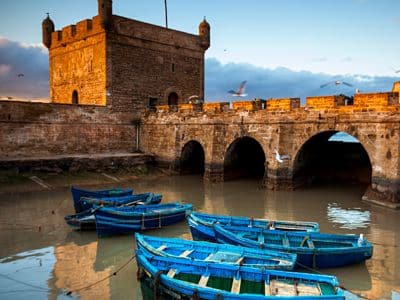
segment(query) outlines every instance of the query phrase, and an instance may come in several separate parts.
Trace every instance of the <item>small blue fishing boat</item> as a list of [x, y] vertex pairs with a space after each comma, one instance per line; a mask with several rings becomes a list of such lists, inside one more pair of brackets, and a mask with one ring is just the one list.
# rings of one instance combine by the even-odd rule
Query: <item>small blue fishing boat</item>
[[127, 188], [117, 188], [100, 190], [96, 190], [92, 191], [72, 186], [71, 188], [71, 192], [74, 204], [74, 206], [76, 213], [78, 213], [86, 210], [91, 207], [88, 207], [84, 205], [80, 202], [81, 197], [107, 198], [112, 197], [121, 197], [125, 196], [132, 195], [133, 191], [133, 189]]
[[172, 203], [149, 205], [143, 205], [135, 207], [101, 207], [95, 211], [96, 229], [98, 236], [104, 236], [116, 234], [129, 233], [144, 230], [159, 228], [179, 222], [185, 219], [192, 209], [192, 205], [174, 202]]
[[158, 204], [162, 198], [162, 194], [145, 193], [140, 194], [136, 194], [129, 196], [113, 198], [92, 198], [82, 197], [81, 200], [85, 206], [91, 207], [90, 208], [82, 212], [76, 214], [66, 215], [64, 218], [68, 225], [72, 227], [73, 229], [85, 231], [86, 230], [96, 230], [96, 225], [94, 213], [95, 207], [104, 206], [128, 206], [130, 207], [140, 205]]
[[157, 256], [146, 256], [140, 248], [136, 252], [136, 257], [138, 268], [138, 278], [143, 282], [148, 282], [156, 295], [162, 299], [166, 297], [177, 299], [214, 299], [235, 300], [244, 299], [253, 300], [276, 299], [345, 299], [343, 290], [339, 286], [336, 276], [321, 275], [255, 268], [221, 263]]
[[354, 235], [313, 233], [297, 232], [287, 232], [276, 230], [270, 230], [254, 227], [235, 226], [214, 224], [215, 235], [218, 242], [225, 243], [247, 247], [259, 248], [293, 253], [297, 253], [297, 265], [301, 267], [322, 268], [333, 268], [364, 261], [372, 256], [373, 250], [372, 244], [362, 236]]
[[228, 224], [232, 225], [267, 228], [286, 231], [319, 232], [319, 224], [314, 222], [294, 221], [271, 220], [237, 216], [216, 215], [197, 212], [192, 212], [187, 218], [188, 224], [190, 228], [193, 239], [198, 240], [205, 240], [215, 242], [213, 224], [217, 223], [224, 225]]
[[215, 262], [262, 268], [289, 270], [294, 268], [296, 260], [296, 255], [292, 254], [267, 250], [244, 247], [239, 247], [231, 245], [187, 240], [175, 238], [166, 238], [149, 236], [136, 233], [135, 236], [137, 247], [142, 250], [145, 254], [150, 256], [155, 255], [192, 260], [197, 260], [211, 262]]

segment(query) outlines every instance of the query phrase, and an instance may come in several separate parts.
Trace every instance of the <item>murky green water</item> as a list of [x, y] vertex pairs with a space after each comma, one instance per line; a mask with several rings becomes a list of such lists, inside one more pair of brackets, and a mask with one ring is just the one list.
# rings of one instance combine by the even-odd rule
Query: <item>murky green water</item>
[[[69, 299], [73, 298], [92, 299], [142, 299], [140, 286], [136, 280], [136, 264], [133, 259], [115, 275], [111, 275], [133, 257], [135, 246], [133, 236], [129, 235], [98, 239], [95, 232], [74, 232], [64, 223], [63, 216], [73, 212], [73, 207], [69, 189], [63, 188], [57, 190], [29, 193], [1, 194], [0, 227], [0, 299]], [[124, 186], [131, 186], [138, 192], [151, 191], [164, 194], [163, 202], [170, 202], [178, 200], [192, 203], [196, 210], [219, 214], [228, 214], [291, 220], [319, 221], [321, 231], [331, 233], [363, 233], [374, 245], [374, 257], [365, 263], [342, 268], [323, 270], [323, 273], [337, 275], [342, 286], [369, 299], [400, 299], [400, 212], [366, 204], [360, 201], [363, 188], [356, 186], [323, 186], [301, 191], [289, 192], [275, 192], [261, 189], [256, 181], [237, 181], [218, 184], [203, 184], [199, 177], [194, 176], [165, 178], [157, 180], [138, 180]], [[187, 223], [183, 222], [167, 228], [146, 232], [153, 235], [190, 238], [190, 232]], [[348, 299], [358, 299], [349, 292]]]

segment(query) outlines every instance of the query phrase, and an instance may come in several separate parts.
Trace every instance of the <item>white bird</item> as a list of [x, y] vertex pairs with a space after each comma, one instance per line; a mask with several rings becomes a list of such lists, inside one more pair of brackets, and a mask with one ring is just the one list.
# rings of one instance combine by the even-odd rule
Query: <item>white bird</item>
[[240, 85], [239, 89], [238, 90], [238, 91], [231, 90], [227, 92], [229, 93], [233, 96], [242, 97], [246, 96], [248, 94], [244, 94], [245, 89], [245, 85], [247, 82], [248, 81], [243, 81]]
[[343, 81], [335, 80], [337, 81], [332, 81], [324, 84], [319, 87], [322, 88], [323, 88], [331, 84], [339, 85], [342, 84], [352, 87], [350, 86], [354, 86], [353, 85]]
[[283, 163], [285, 160], [289, 160], [290, 158], [290, 156], [288, 155], [280, 155], [277, 149], [275, 149], [275, 153], [276, 153], [275, 157], [276, 159], [279, 163]]

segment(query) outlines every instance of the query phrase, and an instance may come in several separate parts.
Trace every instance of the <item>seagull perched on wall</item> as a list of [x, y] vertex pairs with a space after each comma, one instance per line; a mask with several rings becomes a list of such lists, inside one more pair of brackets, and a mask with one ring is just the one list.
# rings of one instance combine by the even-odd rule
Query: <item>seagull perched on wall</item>
[[248, 94], [244, 94], [245, 89], [245, 85], [247, 82], [248, 81], [245, 81], [241, 82], [240, 86], [238, 90], [238, 91], [231, 90], [227, 92], [229, 93], [233, 96], [242, 97], [246, 96]]
[[280, 155], [277, 149], [275, 149], [275, 153], [276, 153], [275, 157], [276, 159], [279, 163], [283, 163], [285, 160], [289, 160], [290, 158], [290, 156], [288, 155]]
[[323, 88], [331, 84], [339, 85], [342, 84], [352, 87], [353, 85], [343, 81], [335, 80], [337, 81], [332, 81], [321, 85], [320, 88]]

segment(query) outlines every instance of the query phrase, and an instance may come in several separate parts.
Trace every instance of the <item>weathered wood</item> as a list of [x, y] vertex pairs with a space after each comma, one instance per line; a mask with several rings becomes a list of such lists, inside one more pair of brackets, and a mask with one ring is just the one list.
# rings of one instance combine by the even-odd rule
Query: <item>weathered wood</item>
[[177, 271], [177, 269], [170, 269], [167, 274], [168, 277], [173, 278], [175, 275]]
[[209, 278], [208, 274], [207, 276], [203, 275], [203, 277], [202, 275], [198, 283], [199, 286], [204, 287], [206, 286]]
[[192, 250], [185, 250], [184, 252], [179, 255], [179, 257], [186, 257], [192, 253], [194, 251]]
[[231, 290], [232, 293], [239, 294], [241, 285], [241, 278], [233, 278], [233, 280]]
[[168, 246], [164, 244], [160, 246], [156, 249], [159, 251], [162, 251], [166, 249], [167, 247]]

